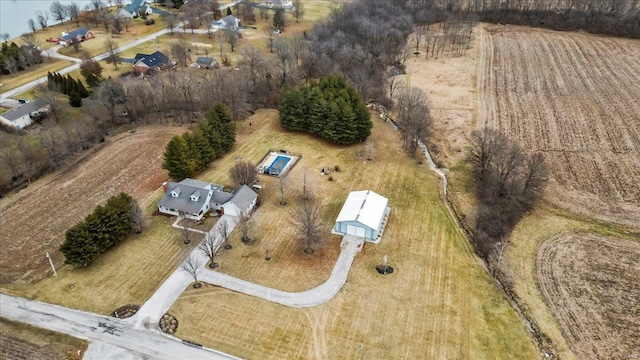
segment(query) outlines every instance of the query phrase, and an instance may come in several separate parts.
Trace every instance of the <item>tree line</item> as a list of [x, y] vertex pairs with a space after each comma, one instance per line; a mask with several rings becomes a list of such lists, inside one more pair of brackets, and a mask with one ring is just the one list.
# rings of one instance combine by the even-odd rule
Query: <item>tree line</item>
[[34, 65], [42, 63], [43, 61], [40, 48], [37, 45], [34, 36], [31, 34], [26, 34], [21, 37], [24, 44], [23, 45], [19, 45], [14, 42], [9, 43], [5, 40], [0, 47], [0, 70], [2, 74], [8, 75], [12, 75], [20, 71], [25, 70]]
[[123, 192], [108, 199], [104, 205], [98, 205], [91, 214], [87, 215], [84, 220], [68, 229], [65, 234], [65, 240], [59, 249], [65, 255], [65, 264], [86, 266], [94, 260], [102, 253], [125, 240], [133, 228], [137, 233], [141, 232], [144, 220], [141, 210], [136, 200]]
[[449, 17], [461, 14], [476, 14], [479, 21], [494, 23], [512, 24], [548, 28], [556, 30], [571, 31], [582, 30], [593, 33], [632, 38], [640, 38], [640, 3], [635, 0], [542, 0], [538, 1], [524, 0], [497, 1], [489, 0], [414, 0], [411, 6], [415, 8], [420, 23], [431, 23], [443, 21]]
[[306, 85], [300, 85], [283, 91], [278, 109], [279, 111], [281, 125], [286, 129], [309, 132], [322, 138], [338, 144], [350, 144], [362, 141], [370, 135], [372, 126], [369, 111], [360, 97], [342, 76], [330, 75]]
[[49, 90], [58, 91], [69, 96], [69, 104], [73, 107], [82, 107], [82, 99], [89, 97], [89, 93], [80, 79], [73, 79], [69, 74], [65, 77], [58, 73], [54, 73], [48, 72], [47, 77], [47, 86]]
[[178, 181], [188, 177], [192, 177], [207, 167], [211, 161], [221, 157], [230, 150], [235, 142], [236, 127], [231, 115], [227, 108], [221, 104], [215, 104], [207, 113], [204, 119], [200, 120], [192, 131], [174, 136], [168, 143], [165, 148], [162, 167], [168, 171], [170, 177]]
[[472, 166], [476, 197], [479, 203], [476, 216], [475, 245], [480, 255], [484, 257], [494, 274], [500, 270], [500, 261], [512, 230], [541, 197], [548, 180], [548, 172], [542, 153], [536, 153], [529, 155], [517, 144], [498, 131], [493, 129], [486, 128], [472, 133], [469, 160]]

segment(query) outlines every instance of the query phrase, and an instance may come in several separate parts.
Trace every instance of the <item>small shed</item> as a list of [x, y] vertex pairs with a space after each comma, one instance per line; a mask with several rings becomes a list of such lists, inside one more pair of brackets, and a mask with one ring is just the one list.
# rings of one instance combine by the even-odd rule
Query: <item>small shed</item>
[[377, 244], [380, 241], [390, 213], [390, 209], [386, 198], [370, 190], [352, 191], [347, 198], [336, 220], [332, 233], [339, 235], [352, 235], [362, 237], [367, 241]]

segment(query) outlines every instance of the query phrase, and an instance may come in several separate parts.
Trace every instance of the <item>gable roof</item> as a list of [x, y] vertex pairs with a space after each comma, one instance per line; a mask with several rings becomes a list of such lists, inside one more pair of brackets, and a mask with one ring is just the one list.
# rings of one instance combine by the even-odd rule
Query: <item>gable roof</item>
[[214, 191], [212, 197], [210, 201], [210, 203], [221, 204], [227, 203], [233, 196], [233, 194], [231, 193], [220, 191]]
[[38, 99], [21, 105], [6, 112], [1, 114], [2, 117], [10, 121], [13, 121], [33, 112], [44, 108], [48, 105], [43, 97]]
[[244, 210], [248, 208], [249, 206], [258, 196], [253, 190], [246, 185], [243, 185], [233, 193], [233, 197], [228, 201], [236, 205], [239, 209]]
[[86, 36], [86, 35], [89, 31], [88, 29], [84, 28], [80, 28], [78, 29], [70, 32], [62, 36], [61, 37], [62, 40], [68, 41], [76, 38], [79, 36]]
[[131, 4], [126, 5], [123, 9], [129, 13], [132, 14], [137, 13], [139, 9], [145, 7], [145, 6], [149, 6], [146, 1], [142, 0], [133, 0]]
[[[181, 182], [180, 183], [170, 182], [168, 188], [163, 197], [158, 204], [159, 206], [180, 211], [191, 214], [197, 214], [205, 206], [208, 195], [212, 190], [205, 189], [188, 185]], [[191, 200], [191, 195], [198, 194], [198, 200], [196, 201]], [[176, 197], [172, 196], [172, 192], [177, 193]], [[174, 190], [180, 190], [175, 192]]]
[[356, 221], [372, 229], [377, 230], [386, 210], [388, 201], [386, 198], [370, 190], [364, 190], [360, 191], [354, 191], [349, 194], [335, 222]]
[[141, 63], [149, 67], [153, 67], [161, 65], [166, 65], [170, 63], [170, 61], [168, 57], [159, 51], [157, 51], [151, 54], [144, 54], [140, 53], [136, 54], [135, 59], [136, 61], [134, 65], [138, 65]]
[[210, 57], [198, 57], [196, 63], [199, 65], [207, 66], [211, 66], [212, 64], [217, 63], [215, 59]]

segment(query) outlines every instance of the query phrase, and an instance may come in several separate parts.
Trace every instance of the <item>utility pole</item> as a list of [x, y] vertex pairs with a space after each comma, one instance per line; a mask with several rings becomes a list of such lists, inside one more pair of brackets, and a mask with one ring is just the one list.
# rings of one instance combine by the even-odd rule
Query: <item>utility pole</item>
[[57, 277], [57, 273], [51, 258], [47, 250], [46, 252], [46, 256], [48, 259], [53, 272], [53, 276], [56, 277]]

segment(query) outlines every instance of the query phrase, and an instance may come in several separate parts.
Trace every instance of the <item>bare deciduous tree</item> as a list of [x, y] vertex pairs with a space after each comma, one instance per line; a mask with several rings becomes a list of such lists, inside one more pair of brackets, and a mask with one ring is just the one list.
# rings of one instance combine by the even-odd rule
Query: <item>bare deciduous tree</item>
[[181, 229], [181, 233], [183, 240], [184, 244], [189, 244], [191, 241], [190, 237], [191, 232], [190, 225], [190, 220], [185, 217], [183, 212], [178, 218], [182, 218], [182, 223], [180, 229]]
[[2, 148], [0, 152], [0, 159], [10, 170], [13, 176], [13, 180], [17, 180], [20, 176], [21, 172], [20, 160], [19, 159], [20, 155], [13, 146], [9, 146], [8, 142], [3, 141]]
[[172, 13], [166, 12], [165, 13], [161, 15], [161, 16], [165, 23], [167, 28], [170, 30], [170, 34], [173, 35], [174, 33], [174, 29], [176, 28], [178, 21], [177, 17]]
[[137, 200], [133, 199], [130, 203], [130, 220], [132, 228], [137, 234], [140, 234], [146, 223], [146, 219], [142, 210]]
[[370, 138], [368, 138], [365, 144], [365, 156], [368, 162], [369, 161], [373, 161], [375, 153], [375, 148], [373, 140]]
[[117, 70], [119, 65], [122, 61], [118, 53], [119, 45], [115, 40], [111, 39], [107, 39], [104, 43], [104, 50], [106, 54], [107, 52], [107, 57], [105, 58], [106, 62], [114, 65], [114, 69]]
[[27, 23], [30, 30], [35, 33], [37, 29], [37, 26], [35, 21], [31, 18], [29, 19], [28, 19]]
[[59, 1], [54, 1], [50, 6], [50, 11], [52, 15], [54, 20], [59, 21], [62, 25], [67, 15], [67, 12], [65, 6], [60, 3]]
[[69, 20], [74, 21], [76, 22], [76, 26], [80, 26], [79, 21], [80, 10], [79, 6], [75, 3], [71, 3], [67, 5], [66, 5], [65, 9], [67, 16], [71, 19]]
[[36, 17], [37, 21], [43, 31], [47, 26], [49, 18], [49, 13], [47, 12], [39, 11], [37, 12], [36, 13]]
[[175, 41], [171, 44], [170, 50], [173, 58], [175, 58], [178, 63], [184, 68], [187, 66], [190, 61], [190, 57], [188, 43], [184, 38], [180, 38], [179, 40]]
[[227, 250], [232, 249], [233, 247], [228, 241], [231, 232], [231, 228], [229, 224], [226, 220], [219, 220], [219, 221], [216, 225], [216, 231], [218, 235], [223, 240], [224, 244], [224, 248]]
[[198, 282], [198, 277], [197, 277], [199, 269], [202, 264], [199, 258], [195, 254], [190, 254], [184, 261], [181, 265], [182, 270], [183, 270], [193, 277], [194, 281], [193, 288], [199, 288], [203, 285]]
[[230, 171], [230, 174], [233, 181], [239, 185], [250, 185], [256, 182], [258, 172], [255, 165], [251, 162], [247, 161], [237, 161]]
[[295, 18], [296, 22], [297, 24], [304, 15], [305, 13], [304, 4], [302, 0], [293, 0], [292, 4], [293, 8], [291, 12], [292, 16]]
[[256, 85], [257, 79], [258, 74], [267, 66], [267, 59], [260, 50], [256, 48], [249, 45], [243, 48], [241, 52], [241, 58], [239, 62], [239, 66], [244, 66], [248, 68], [250, 73], [253, 85]]
[[241, 241], [246, 244], [252, 243], [252, 238], [255, 225], [254, 221], [247, 215], [243, 215], [238, 224], [239, 229], [241, 233]]
[[219, 245], [214, 234], [208, 232], [204, 237], [201, 243], [199, 244], [198, 249], [206, 256], [210, 259], [209, 268], [215, 268], [219, 265], [215, 261], [215, 257], [220, 249]]
[[403, 147], [410, 156], [414, 157], [420, 142], [425, 142], [430, 132], [429, 126], [431, 122], [431, 118], [427, 99], [423, 92], [419, 89], [411, 87], [402, 89], [398, 96], [397, 106], [398, 120], [403, 140]]
[[300, 201], [292, 210], [290, 214], [292, 221], [298, 235], [305, 246], [304, 252], [310, 254], [315, 252], [313, 246], [321, 241], [324, 234], [323, 233], [324, 222], [322, 218], [323, 209], [316, 199], [310, 198], [306, 201]]

